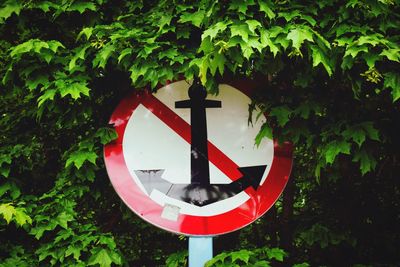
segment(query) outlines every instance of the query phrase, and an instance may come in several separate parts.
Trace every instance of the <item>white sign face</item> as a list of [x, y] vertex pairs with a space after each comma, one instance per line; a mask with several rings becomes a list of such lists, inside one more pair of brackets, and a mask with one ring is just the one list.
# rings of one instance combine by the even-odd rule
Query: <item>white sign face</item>
[[103, 149], [108, 174], [115, 189], [121, 198], [138, 216], [160, 228], [180, 234], [206, 236], [228, 233], [248, 225], [264, 214], [276, 201], [287, 183], [292, 165], [292, 148], [290, 144], [280, 146], [271, 139], [264, 138], [259, 146], [255, 146], [255, 138], [266, 120], [263, 114], [256, 120], [257, 110], [253, 114], [253, 124], [249, 124], [249, 105], [252, 101], [243, 91], [250, 92], [246, 84], [229, 85], [225, 84], [220, 85], [218, 96], [207, 95], [204, 87], [199, 84], [192, 85], [185, 81], [178, 81], [160, 88], [154, 95], [148, 91], [136, 91], [122, 100], [114, 112], [110, 120], [118, 134], [118, 138]]
[[[162, 178], [172, 184], [191, 184], [191, 144], [185, 140], [160, 117], [156, 115], [142, 104], [138, 104], [127, 124], [123, 140], [123, 151], [126, 164], [130, 174], [135, 183], [155, 202], [162, 206], [171, 205], [178, 207], [181, 214], [200, 216], [212, 216], [232, 210], [246, 202], [251, 197], [244, 191], [229, 198], [203, 206], [197, 206], [169, 196], [156, 189], [147, 190], [137, 175], [136, 170], [163, 170]], [[249, 124], [248, 119], [249, 114], [248, 107], [251, 101], [248, 97], [240, 91], [228, 85], [220, 85], [218, 96], [208, 96], [207, 99], [221, 101], [221, 108], [206, 108], [208, 141], [214, 145], [224, 154], [240, 167], [267, 165], [259, 185], [262, 185], [267, 177], [272, 164], [274, 149], [273, 140], [265, 138], [257, 148], [254, 142], [255, 138], [265, 120], [264, 116], [256, 120], [254, 111], [253, 125]], [[153, 96], [187, 123], [191, 124], [190, 109], [181, 109], [175, 108], [175, 103], [188, 98], [188, 89], [190, 84], [185, 81], [180, 81], [161, 88]], [[210, 160], [209, 164], [210, 184], [228, 184], [233, 181]]]

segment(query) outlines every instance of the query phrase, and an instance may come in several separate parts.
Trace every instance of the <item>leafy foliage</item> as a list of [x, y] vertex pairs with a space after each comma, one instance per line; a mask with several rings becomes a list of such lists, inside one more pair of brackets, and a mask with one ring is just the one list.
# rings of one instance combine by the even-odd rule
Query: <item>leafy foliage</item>
[[237, 233], [216, 238], [216, 247], [221, 253], [207, 264], [215, 266], [233, 265], [268, 266], [283, 261], [283, 265], [304, 266], [334, 265], [339, 266], [360, 266], [365, 263], [374, 265], [398, 263], [399, 186], [396, 178], [399, 171], [399, 133], [396, 127], [399, 123], [400, 73], [399, 0], [337, 1], [258, 0], [242, 1], [111, 1], [107, 0], [73, 1], [50, 0], [44, 1], [7, 0], [0, 3], [0, 191], [0, 266], [109, 266], [113, 265], [152, 266], [160, 265], [181, 266], [186, 264], [185, 242], [140, 221], [119, 200], [108, 181], [102, 158], [102, 146], [118, 137], [106, 121], [116, 104], [133, 88], [153, 88], [175, 79], [199, 77], [210, 93], [217, 93], [219, 83], [241, 80], [259, 85], [249, 112], [256, 112], [255, 108], [270, 115], [255, 139], [258, 146], [264, 137], [275, 137], [278, 142], [292, 141], [295, 145], [295, 163], [291, 181], [283, 197], [266, 217]]

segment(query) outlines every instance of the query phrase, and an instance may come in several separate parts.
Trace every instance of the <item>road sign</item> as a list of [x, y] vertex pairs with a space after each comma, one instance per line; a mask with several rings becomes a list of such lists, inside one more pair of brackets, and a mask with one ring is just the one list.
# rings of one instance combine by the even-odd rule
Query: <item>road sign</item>
[[128, 207], [145, 220], [163, 229], [177, 233], [189, 235], [211, 236], [230, 232], [246, 226], [261, 216], [274, 204], [286, 185], [292, 165], [291, 147], [287, 145], [280, 146], [272, 140], [265, 138], [257, 148], [253, 142], [266, 118], [253, 119], [253, 125], [248, 122], [250, 98], [245, 94], [247, 86], [221, 84], [218, 96], [209, 96], [200, 84], [191, 85], [184, 80], [165, 85], [153, 94], [146, 91], [136, 92], [121, 101], [110, 119], [118, 134], [118, 140], [105, 146], [105, 160], [108, 173], [114, 188]]

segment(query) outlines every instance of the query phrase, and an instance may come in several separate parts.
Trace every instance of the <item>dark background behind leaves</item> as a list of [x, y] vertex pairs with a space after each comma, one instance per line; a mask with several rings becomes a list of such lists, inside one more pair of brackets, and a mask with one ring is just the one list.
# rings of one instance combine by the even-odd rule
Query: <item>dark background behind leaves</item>
[[153, 88], [170, 80], [199, 78], [211, 93], [217, 93], [218, 83], [245, 78], [259, 86], [252, 105], [270, 116], [254, 143], [271, 134], [280, 141], [291, 140], [296, 144], [295, 163], [290, 181], [282, 197], [266, 215], [242, 230], [215, 238], [215, 257], [208, 266], [398, 266], [400, 262], [399, 154], [400, 42], [400, 8], [397, 0], [305, 1], [156, 1], [59, 0], [29, 1], [5, 0], [0, 3], [0, 199], [0, 266], [185, 266], [187, 239], [159, 230], [132, 214], [113, 191], [104, 168], [102, 146], [115, 138], [115, 133], [108, 124], [108, 118], [117, 104], [128, 92], [145, 87]]

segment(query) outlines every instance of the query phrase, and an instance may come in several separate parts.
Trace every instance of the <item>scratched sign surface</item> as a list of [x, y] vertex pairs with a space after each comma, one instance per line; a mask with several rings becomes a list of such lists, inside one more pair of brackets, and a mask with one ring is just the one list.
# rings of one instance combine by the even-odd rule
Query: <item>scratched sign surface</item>
[[279, 146], [272, 140], [265, 137], [259, 146], [255, 146], [254, 140], [266, 118], [262, 116], [249, 125], [248, 114], [248, 107], [251, 101], [239, 86], [224, 84], [220, 85], [218, 96], [209, 96], [200, 84], [178, 81], [163, 87], [153, 94], [146, 92], [136, 92], [121, 101], [110, 119], [118, 134], [118, 140], [105, 146], [105, 160], [108, 173], [114, 188], [125, 203], [140, 217], [160, 228], [180, 234], [205, 236], [228, 233], [246, 226], [261, 216], [274, 204], [286, 185], [292, 165], [291, 146]]

